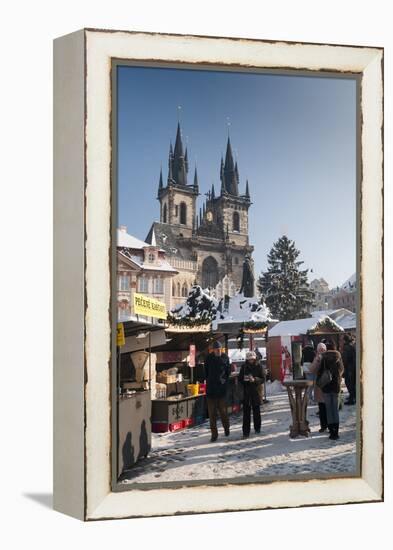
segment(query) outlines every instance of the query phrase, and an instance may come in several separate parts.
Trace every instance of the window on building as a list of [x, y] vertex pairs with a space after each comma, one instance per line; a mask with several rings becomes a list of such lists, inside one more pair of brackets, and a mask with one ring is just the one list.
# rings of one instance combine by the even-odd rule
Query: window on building
[[233, 214], [233, 231], [241, 232], [240, 231], [240, 219], [239, 212], [235, 211]]
[[238, 257], [235, 257], [234, 260], [234, 264], [237, 265], [239, 264], [239, 260]]
[[177, 296], [181, 296], [181, 286], [179, 282], [177, 285]]
[[167, 223], [167, 205], [165, 202], [163, 209], [163, 223]]
[[154, 253], [149, 253], [148, 255], [148, 259], [149, 263], [154, 263], [155, 259], [155, 257]]
[[157, 294], [163, 294], [164, 292], [164, 282], [163, 278], [159, 277], [158, 277], [154, 279], [154, 293]]
[[127, 275], [120, 275], [118, 279], [118, 289], [124, 291], [128, 291], [130, 288], [130, 277]]
[[188, 295], [188, 289], [186, 283], [184, 283], [182, 287], [182, 297], [187, 297]]
[[182, 202], [180, 205], [180, 224], [186, 225], [187, 223], [187, 208], [186, 203]]
[[175, 215], [177, 218], [178, 214], [178, 205], [175, 205]]
[[176, 286], [174, 282], [172, 285], [172, 296], [175, 296], [176, 294]]
[[145, 276], [141, 276], [138, 280], [138, 292], [145, 293], [149, 292], [149, 281], [147, 277]]

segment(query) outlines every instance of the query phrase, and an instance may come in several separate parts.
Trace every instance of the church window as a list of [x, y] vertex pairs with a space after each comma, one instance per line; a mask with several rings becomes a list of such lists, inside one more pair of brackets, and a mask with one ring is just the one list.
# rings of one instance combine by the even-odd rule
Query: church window
[[182, 297], [187, 297], [188, 295], [188, 291], [186, 283], [184, 283], [182, 287]]
[[235, 265], [238, 265], [239, 264], [239, 260], [238, 257], [235, 257], [234, 260]]
[[175, 208], [175, 215], [177, 218], [178, 214], [178, 205], [176, 205]]
[[186, 203], [182, 202], [180, 205], [180, 224], [186, 225], [187, 223], [187, 207]]
[[181, 286], [179, 282], [177, 285], [177, 296], [181, 296]]
[[172, 296], [175, 296], [176, 294], [176, 286], [174, 282], [172, 285]]
[[163, 209], [163, 223], [167, 223], [167, 205], [165, 202]]
[[233, 231], [239, 232], [240, 230], [240, 217], [238, 212], [236, 210], [233, 214]]
[[215, 288], [219, 281], [218, 270], [218, 266], [217, 262], [213, 256], [209, 256], [202, 262], [202, 284], [203, 288]]

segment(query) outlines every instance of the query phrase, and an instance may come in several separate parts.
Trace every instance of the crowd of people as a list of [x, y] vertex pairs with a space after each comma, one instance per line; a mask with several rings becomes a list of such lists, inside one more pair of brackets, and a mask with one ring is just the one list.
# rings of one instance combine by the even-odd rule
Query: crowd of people
[[[319, 342], [315, 351], [313, 341], [309, 340], [302, 350], [302, 361], [303, 377], [312, 382], [308, 390], [308, 398], [313, 403], [317, 403], [320, 426], [319, 433], [329, 431], [329, 439], [334, 440], [339, 439], [339, 403], [343, 375], [349, 396], [346, 405], [352, 405], [356, 403], [356, 350], [355, 341], [349, 335], [345, 335], [342, 354], [337, 350], [334, 341], [329, 339]], [[218, 437], [217, 418], [219, 414], [225, 436], [230, 436], [230, 423], [227, 411], [226, 393], [231, 370], [228, 356], [224, 352], [220, 342], [216, 341], [213, 345], [213, 350], [205, 359], [206, 395], [212, 442], [216, 441]], [[250, 436], [252, 418], [254, 430], [257, 435], [261, 430], [261, 411], [262, 395], [261, 388], [265, 378], [265, 373], [257, 353], [249, 350], [246, 355], [246, 361], [241, 367], [238, 378], [243, 390], [243, 413], [242, 432], [245, 439]]]

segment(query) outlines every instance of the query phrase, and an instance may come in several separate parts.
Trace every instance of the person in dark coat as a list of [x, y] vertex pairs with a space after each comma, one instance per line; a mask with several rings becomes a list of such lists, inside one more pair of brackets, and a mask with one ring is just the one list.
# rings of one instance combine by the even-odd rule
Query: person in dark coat
[[321, 388], [323, 393], [324, 397], [328, 427], [330, 434], [329, 438], [333, 440], [339, 439], [339, 408], [338, 399], [341, 388], [341, 384], [344, 368], [340, 352], [336, 350], [336, 347], [333, 341], [327, 341], [326, 346], [327, 350], [322, 356], [321, 362], [317, 377], [317, 385], [322, 374], [325, 369], [329, 371], [331, 376], [331, 381]]
[[[315, 382], [315, 375], [311, 370], [311, 366], [315, 358], [316, 354], [313, 342], [310, 338], [307, 343], [304, 347], [302, 351], [301, 366], [302, 364], [304, 378], [313, 382]], [[311, 403], [314, 401], [314, 388], [312, 384], [308, 389], [308, 396]]]
[[349, 395], [348, 399], [344, 404], [350, 405], [354, 405], [356, 402], [356, 350], [355, 345], [350, 336], [346, 334], [344, 337], [344, 343], [342, 356], [344, 367], [344, 376], [345, 382]]
[[213, 352], [206, 357], [205, 364], [206, 388], [206, 394], [212, 442], [216, 441], [218, 437], [217, 422], [217, 409], [219, 412], [225, 435], [229, 436], [230, 432], [229, 419], [227, 411], [226, 395], [228, 382], [230, 374], [230, 365], [228, 356], [222, 352], [221, 342], [217, 341], [213, 345]]
[[243, 399], [243, 423], [242, 427], [243, 433], [243, 438], [248, 438], [250, 434], [251, 420], [251, 409], [253, 413], [253, 420], [255, 433], [260, 433], [261, 427], [261, 417], [260, 408], [261, 402], [260, 395], [258, 388], [263, 382], [264, 378], [262, 366], [257, 360], [256, 354], [253, 350], [246, 353], [246, 361], [242, 366], [239, 374], [238, 381], [242, 384], [244, 396]]

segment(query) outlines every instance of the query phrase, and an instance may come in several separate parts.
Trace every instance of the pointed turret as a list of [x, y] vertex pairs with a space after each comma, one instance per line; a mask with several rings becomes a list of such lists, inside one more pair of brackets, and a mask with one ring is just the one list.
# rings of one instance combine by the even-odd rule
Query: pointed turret
[[247, 179], [246, 184], [246, 190], [245, 195], [248, 200], [250, 200], [249, 184]]
[[238, 165], [236, 160], [235, 167], [235, 174], [237, 183], [239, 186], [239, 178]]
[[211, 197], [213, 201], [215, 198], [215, 191], [214, 184], [212, 184]]
[[189, 169], [188, 160], [188, 148], [186, 148], [184, 160], [185, 160], [185, 165], [186, 171], [188, 174]]
[[158, 195], [160, 195], [160, 193], [162, 190], [164, 186], [163, 185], [162, 166], [160, 170], [159, 184], [158, 189]]
[[197, 168], [195, 165], [194, 180], [194, 184], [193, 184], [195, 189], [197, 190], [199, 189], [198, 176], [197, 172]]

